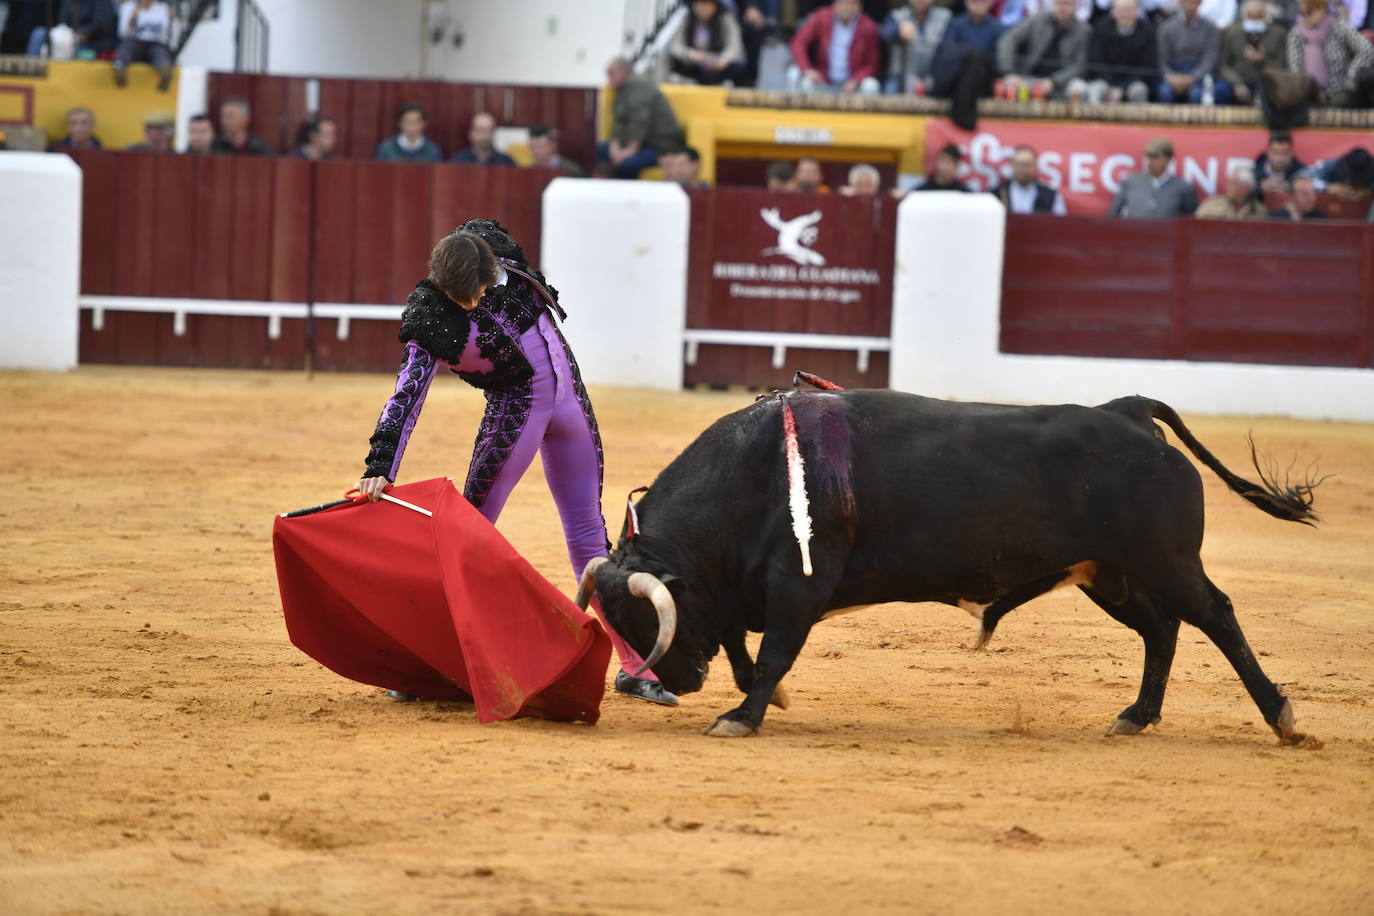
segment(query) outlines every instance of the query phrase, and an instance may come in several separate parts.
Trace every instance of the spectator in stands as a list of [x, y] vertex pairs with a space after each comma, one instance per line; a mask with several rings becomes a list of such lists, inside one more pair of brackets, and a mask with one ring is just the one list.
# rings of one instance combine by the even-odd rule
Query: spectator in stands
[[1094, 27], [1089, 47], [1089, 80], [1086, 99], [1093, 104], [1128, 102], [1141, 103], [1149, 101], [1149, 86], [1158, 76], [1156, 33], [1148, 18], [1141, 18], [1138, 0], [1114, 0], [1110, 16], [1101, 18]]
[[1258, 183], [1257, 194], [1261, 196], [1270, 191], [1290, 191], [1289, 183], [1295, 174], [1305, 169], [1306, 165], [1295, 156], [1292, 135], [1287, 131], [1275, 131], [1270, 134], [1266, 151], [1257, 157], [1255, 163], [1255, 175]]
[[862, 163], [852, 166], [848, 173], [847, 184], [838, 189], [840, 194], [846, 196], [875, 196], [879, 193], [881, 186], [881, 176], [877, 168], [869, 164]]
[[172, 17], [170, 7], [162, 0], [125, 0], [119, 7], [118, 33], [119, 43], [113, 67], [114, 80], [121, 88], [127, 84], [127, 67], [133, 62], [142, 61], [151, 64], [159, 74], [158, 90], [166, 91], [172, 78], [172, 57], [170, 48]]
[[766, 174], [766, 189], [775, 192], [789, 192], [794, 190], [793, 178], [795, 169], [792, 163], [784, 160], [780, 160], [769, 163]]
[[759, 78], [761, 54], [766, 39], [780, 32], [781, 0], [735, 0], [734, 4], [742, 30], [742, 38], [746, 56], [746, 82], [752, 86]]
[[1066, 216], [1066, 208], [1062, 193], [1038, 180], [1038, 157], [1033, 147], [1022, 145], [1014, 150], [1012, 160], [1012, 176], [1010, 181], [1005, 181], [995, 189], [994, 194], [1011, 213], [1048, 213], [1058, 216]]
[[165, 153], [174, 153], [173, 143], [175, 124], [173, 115], [167, 113], [157, 113], [146, 116], [143, 121], [145, 138], [143, 142], [129, 146], [126, 150]]
[[969, 188], [957, 179], [957, 175], [959, 164], [962, 158], [959, 148], [953, 144], [947, 144], [938, 151], [933, 171], [917, 186], [912, 190], [919, 191], [945, 191], [968, 192]]
[[1126, 177], [1112, 202], [1109, 212], [1110, 216], [1132, 219], [1166, 219], [1193, 214], [1198, 206], [1196, 193], [1191, 185], [1169, 171], [1174, 152], [1171, 141], [1164, 138], [1158, 138], [1148, 143], [1145, 150], [1146, 170]]
[[616, 58], [607, 67], [608, 82], [615, 93], [611, 138], [597, 146], [597, 160], [608, 160], [615, 168], [617, 178], [636, 179], [642, 170], [657, 164], [659, 151], [683, 145], [684, 141], [681, 129], [667, 99], [655, 84], [644, 77], [632, 74], [630, 63], [623, 58]]
[[251, 120], [251, 108], [247, 100], [240, 97], [229, 97], [221, 104], [220, 115], [220, 133], [213, 142], [211, 152], [219, 154], [272, 155], [264, 142], [249, 132]]
[[1261, 71], [1265, 68], [1281, 68], [1285, 67], [1287, 31], [1283, 26], [1269, 23], [1272, 17], [1266, 0], [1246, 0], [1242, 9], [1242, 18], [1222, 30], [1220, 39], [1218, 96], [1233, 96], [1237, 104], [1249, 104], [1258, 93]]
[[514, 160], [504, 153], [495, 149], [493, 143], [496, 120], [490, 113], [480, 112], [472, 116], [468, 136], [471, 146], [455, 153], [451, 158], [451, 162], [469, 164], [515, 166]]
[[1196, 218], [1230, 220], [1264, 219], [1268, 213], [1262, 203], [1255, 198], [1255, 175], [1253, 167], [1242, 165], [1231, 170], [1227, 177], [1225, 193], [1211, 196], [1201, 203], [1195, 214]]
[[888, 93], [927, 94], [931, 89], [931, 77], [936, 51], [953, 16], [947, 7], [934, 4], [933, 0], [909, 0], [904, 4], [892, 10], [881, 26], [880, 37], [888, 46], [889, 67], [884, 89]]
[[[71, 29], [76, 41], [75, 56], [79, 59], [91, 59], [113, 51], [117, 45], [116, 26], [116, 8], [114, 0], [63, 0], [56, 7], [56, 15], [52, 22], [52, 26], [64, 26]], [[51, 39], [44, 18], [52, 7], [45, 3], [16, 3], [13, 12], [25, 12], [34, 17], [30, 26], [17, 16], [20, 28], [30, 28], [26, 53], [30, 56], [42, 56], [44, 46]]]
[[682, 81], [704, 85], [735, 84], [745, 80], [745, 52], [740, 25], [733, 13], [722, 8], [720, 0], [692, 0], [690, 11], [671, 43], [669, 53], [671, 73]]
[[1287, 35], [1287, 58], [1289, 70], [1309, 73], [1315, 79], [1324, 104], [1340, 108], [1374, 106], [1374, 46], [1347, 23], [1329, 12], [1326, 0], [1299, 0], [1300, 19]]
[[529, 145], [533, 166], [542, 168], [561, 169], [567, 177], [586, 177], [586, 172], [578, 163], [561, 155], [559, 151], [559, 136], [555, 129], [543, 124], [536, 124], [529, 129]]
[[[1219, 55], [1220, 35], [1215, 23], [1198, 15], [1200, 0], [1178, 0], [1178, 12], [1158, 29], [1158, 62], [1161, 76], [1156, 93], [1159, 101], [1168, 104], [1188, 102], [1195, 104], [1202, 102], [1207, 80], [1214, 73]], [[1214, 99], [1220, 103], [1229, 103], [1229, 96], [1224, 99], [1213, 89]]]
[[426, 110], [417, 102], [406, 102], [398, 109], [396, 119], [398, 133], [380, 142], [374, 155], [375, 159], [383, 161], [426, 162], [440, 162], [443, 158], [441, 148], [426, 136], [427, 121]]
[[1283, 207], [1269, 212], [1269, 218], [1296, 221], [1303, 221], [1327, 218], [1325, 213], [1317, 209], [1317, 192], [1311, 177], [1303, 172], [1292, 179], [1292, 197]]
[[878, 26], [861, 11], [859, 0], [833, 0], [830, 6], [817, 9], [797, 30], [790, 43], [794, 64], [789, 70], [789, 82], [803, 92], [826, 91], [849, 93], [877, 94], [881, 88], [877, 78], [881, 55]]
[[58, 152], [73, 150], [101, 149], [102, 145], [94, 133], [95, 118], [92, 110], [83, 106], [70, 109], [66, 118], [67, 137], [50, 144], [49, 151]]
[[207, 113], [199, 113], [194, 115], [188, 120], [187, 137], [187, 145], [182, 154], [196, 154], [205, 155], [211, 153], [215, 136], [213, 127], [210, 117]]
[[706, 188], [710, 184], [700, 179], [700, 156], [698, 150], [690, 146], [671, 149], [660, 154], [659, 163], [664, 172], [665, 180], [675, 182], [685, 189]]
[[313, 161], [332, 160], [337, 143], [337, 125], [331, 117], [316, 115], [303, 122], [300, 129], [297, 146], [291, 157]]
[[793, 175], [792, 190], [800, 192], [826, 194], [830, 192], [830, 188], [824, 184], [823, 171], [818, 160], [811, 157], [804, 157], [798, 160]]
[[[966, 12], [951, 21], [939, 46], [932, 69], [932, 95], [951, 98], [952, 102], [966, 108], [976, 108], [976, 98], [990, 96], [996, 63], [995, 56], [998, 42], [1003, 32], [1002, 25], [990, 15], [992, 0], [965, 0]], [[956, 118], [956, 123], [966, 126]]]
[[1320, 161], [1313, 166], [1309, 173], [1317, 190], [1331, 193], [1344, 200], [1354, 200], [1374, 190], [1374, 157], [1364, 147], [1355, 147], [1343, 155], [1333, 159]]
[[1005, 74], [1002, 82], [1014, 95], [1022, 84], [1030, 86], [1032, 94], [1040, 98], [1082, 97], [1086, 89], [1085, 77], [1091, 29], [1075, 16], [1075, 0], [1053, 0], [1051, 8], [1035, 14], [1003, 34], [997, 44], [997, 68]]

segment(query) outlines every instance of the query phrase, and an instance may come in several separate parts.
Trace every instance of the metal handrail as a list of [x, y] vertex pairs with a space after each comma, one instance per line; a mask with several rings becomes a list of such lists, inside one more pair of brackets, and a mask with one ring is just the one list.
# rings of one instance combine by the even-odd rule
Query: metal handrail
[[650, 53], [662, 31], [678, 9], [687, 5], [688, 0], [632, 0], [625, 5], [624, 28], [624, 38], [622, 44], [623, 56], [638, 68]]
[[262, 73], [268, 71], [270, 35], [270, 26], [264, 13], [254, 0], [238, 0], [238, 15], [235, 40], [236, 47], [235, 72], [247, 72]]

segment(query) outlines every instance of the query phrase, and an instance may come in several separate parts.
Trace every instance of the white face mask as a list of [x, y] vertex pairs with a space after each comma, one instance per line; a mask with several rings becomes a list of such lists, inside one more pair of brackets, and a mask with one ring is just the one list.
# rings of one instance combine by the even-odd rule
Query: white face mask
[[1242, 21], [1243, 32], [1250, 34], [1263, 33], [1267, 27], [1267, 23], [1262, 20], [1256, 20], [1246, 19]]

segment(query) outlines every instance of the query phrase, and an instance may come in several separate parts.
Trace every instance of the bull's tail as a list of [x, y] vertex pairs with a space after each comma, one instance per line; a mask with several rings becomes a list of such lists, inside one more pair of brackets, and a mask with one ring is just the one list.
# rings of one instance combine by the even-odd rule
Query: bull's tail
[[1230, 489], [1261, 510], [1277, 518], [1312, 525], [1319, 519], [1312, 509], [1313, 490], [1324, 478], [1306, 476], [1301, 481], [1292, 482], [1286, 473], [1281, 484], [1278, 480], [1279, 473], [1272, 467], [1268, 473], [1261, 467], [1253, 439], [1248, 437], [1252, 462], [1260, 479], [1259, 485], [1234, 474], [1203, 446], [1185, 425], [1175, 410], [1163, 402], [1141, 397], [1119, 399], [1102, 407], [1143, 420], [1154, 419], [1166, 424], [1195, 457], [1220, 477]]

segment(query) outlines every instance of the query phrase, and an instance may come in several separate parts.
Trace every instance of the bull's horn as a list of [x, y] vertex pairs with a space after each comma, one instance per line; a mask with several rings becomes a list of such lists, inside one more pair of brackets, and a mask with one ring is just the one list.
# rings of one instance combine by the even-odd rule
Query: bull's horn
[[594, 574], [598, 567], [609, 560], [605, 557], [595, 557], [588, 561], [584, 568], [576, 598], [576, 603], [581, 610], [586, 611], [591, 598], [595, 593]]
[[667, 586], [651, 573], [636, 572], [629, 575], [627, 582], [630, 593], [636, 597], [647, 598], [652, 602], [659, 618], [659, 633], [655, 644], [649, 656], [635, 673], [636, 677], [648, 670], [665, 655], [674, 638], [677, 625], [677, 611], [674, 600]]

